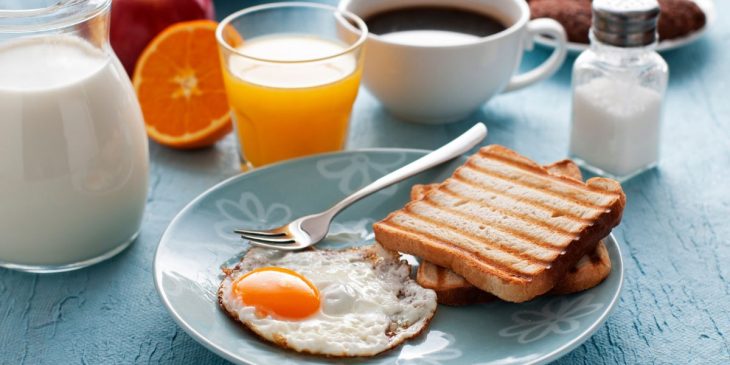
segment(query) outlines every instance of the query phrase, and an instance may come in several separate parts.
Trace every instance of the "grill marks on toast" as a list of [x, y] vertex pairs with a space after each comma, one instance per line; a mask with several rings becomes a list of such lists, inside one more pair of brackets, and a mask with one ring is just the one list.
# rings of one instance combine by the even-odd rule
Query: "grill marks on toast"
[[[445, 189], [436, 189], [433, 193], [424, 199], [424, 201], [445, 210], [456, 213], [463, 217], [477, 220], [483, 222], [483, 226], [501, 231], [507, 234], [520, 238], [547, 249], [560, 250], [559, 242], [567, 238], [571, 239], [576, 236], [568, 231], [555, 228], [531, 218], [517, 215], [510, 211], [477, 202], [469, 201], [458, 196]], [[545, 239], [544, 243], [540, 239]]]
[[[426, 200], [416, 203], [409, 207], [409, 212], [426, 217], [440, 213], [439, 222], [448, 226], [454, 230], [471, 238], [484, 241], [491, 245], [524, 259], [549, 263], [552, 259], [552, 254], [556, 255], [563, 251], [558, 248], [542, 243], [535, 245], [531, 242], [530, 234], [507, 228], [500, 228], [491, 222], [480, 217], [454, 208], [441, 207], [432, 199], [428, 198]], [[551, 257], [544, 257], [545, 253]], [[423, 213], [418, 213], [419, 209]], [[541, 246], [537, 248], [533, 246]]]
[[[533, 162], [501, 146], [489, 146], [482, 149], [454, 172], [451, 177], [434, 189], [429, 189], [423, 198], [414, 200], [376, 225], [376, 239], [380, 232], [385, 246], [389, 237], [393, 239], [394, 249], [411, 247], [425, 259], [447, 267], [461, 267], [464, 275], [477, 269], [492, 275], [506, 285], [516, 289], [514, 298], [511, 294], [504, 296], [519, 301], [532, 295], [529, 289], [517, 289], [539, 278], [540, 282], [534, 291], [545, 290], [550, 280], [568, 270], [574, 262], [568, 263], [575, 256], [589, 249], [591, 236], [617, 225], [611, 208], [616, 206], [619, 220], [624, 198], [619, 187], [614, 187], [610, 182], [596, 181], [596, 186], [587, 185], [576, 179], [552, 175]], [[574, 245], [576, 250], [570, 251], [570, 260], [560, 258]], [[545, 275], [556, 262], [560, 270]], [[482, 283], [489, 289], [493, 284]], [[500, 286], [499, 281], [490, 282]], [[467, 262], [458, 262], [467, 258]]]
[[482, 158], [473, 160], [467, 165], [487, 174], [512, 182], [525, 187], [534, 189], [551, 194], [559, 198], [569, 200], [579, 205], [587, 207], [591, 207], [602, 209], [611, 202], [615, 198], [614, 194], [609, 194], [597, 192], [591, 189], [581, 188], [580, 183], [576, 182], [572, 179], [566, 179], [550, 175], [537, 174], [516, 166], [505, 163], [500, 163], [501, 159]]
[[[549, 259], [536, 260], [537, 254], [533, 250], [537, 250], [536, 246], [531, 248], [529, 242], [521, 242], [517, 239], [500, 241], [499, 238], [473, 234], [473, 221], [465, 220], [463, 225], [458, 226], [454, 219], [449, 219], [448, 214], [442, 209], [423, 210], [424, 205], [420, 202], [414, 202], [390, 218], [387, 225], [401, 231], [406, 231], [412, 238], [427, 237], [437, 245], [460, 251], [464, 254], [475, 257], [479, 260], [487, 263], [491, 266], [507, 272], [514, 276], [527, 277], [533, 275], [549, 266]], [[438, 219], [430, 218], [431, 214], [438, 214]], [[459, 242], [458, 246], [449, 244], [449, 242]], [[476, 222], [477, 226], [483, 224]]]
[[[572, 217], [566, 214], [558, 214], [553, 210], [543, 205], [533, 203], [526, 200], [500, 193], [487, 187], [481, 187], [470, 182], [465, 182], [455, 178], [450, 178], [443, 183], [438, 189], [454, 195], [465, 200], [470, 200], [491, 208], [498, 210], [504, 214], [508, 214], [527, 221], [532, 224], [568, 234], [581, 229], [590, 223], [589, 221]], [[514, 213], [519, 210], [519, 214]]]
[[[573, 185], [569, 179], [558, 188], [551, 176], [537, 176], [531, 167], [505, 158], [495, 158], [490, 153], [480, 153], [477, 158], [473, 157], [439, 188], [428, 192], [422, 200], [413, 201], [392, 217], [390, 226], [418, 235], [427, 235], [432, 241], [451, 242], [460, 242], [462, 251], [490, 263], [490, 265], [518, 276], [529, 276], [548, 268], [587, 224], [586, 220], [605, 212], [605, 207], [597, 207], [594, 202], [609, 203], [602, 194], [585, 194], [587, 198], [581, 199], [581, 188]], [[469, 186], [471, 197], [453, 191], [454, 183], [451, 179]], [[551, 224], [552, 218], [563, 218], [574, 221], [567, 227], [563, 224]], [[497, 200], [499, 194], [509, 196], [511, 201]], [[523, 210], [524, 205], [531, 205], [533, 209]], [[457, 186], [455, 190], [464, 192], [464, 187]], [[537, 177], [523, 178], [531, 173]], [[477, 196], [483, 198], [477, 201], [472, 200]], [[515, 207], [514, 202], [524, 203]], [[528, 198], [538, 195], [540, 199]], [[559, 208], [569, 206], [567, 211]], [[460, 177], [468, 181], [460, 181]]]
[[[436, 215], [440, 213], [437, 221], [455, 233], [476, 241], [481, 241], [490, 246], [508, 253], [520, 259], [527, 260], [531, 260], [546, 263], [551, 261], [550, 257], [544, 257], [544, 253], [532, 246], [529, 240], [512, 233], [507, 230], [502, 230], [496, 229], [486, 223], [482, 224], [471, 215], [461, 213], [455, 213], [451, 210], [442, 208], [430, 201], [425, 201], [414, 204], [407, 210], [420, 218], [428, 219], [429, 215]], [[548, 249], [548, 254], [553, 253], [556, 255], [561, 252], [552, 247]]]
[[440, 287], [446, 286], [446, 281], [445, 283], [446, 277], [445, 277], [448, 273], [448, 272], [444, 270], [435, 270], [436, 278], [436, 285]]
[[458, 168], [455, 174], [454, 178], [464, 182], [468, 182], [475, 186], [482, 188], [489, 186], [491, 190], [537, 206], [543, 207], [552, 211], [554, 216], [566, 216], [575, 220], [590, 220], [594, 219], [606, 211], [605, 209], [595, 208], [589, 205], [580, 204], [551, 192], [534, 187], [526, 186], [506, 178], [497, 177], [480, 169], [476, 169], [469, 165]]
[[[392, 221], [384, 224], [389, 227], [415, 240], [419, 240], [442, 250], [455, 251], [464, 256], [470, 256], [479, 261], [483, 269], [496, 274], [501, 273], [506, 273], [514, 277], [526, 278], [542, 269], [544, 265], [535, 264], [531, 262], [527, 262], [519, 257], [484, 244], [484, 243], [449, 229], [441, 227], [441, 223], [431, 219], [427, 220], [413, 215], [402, 214], [395, 217]], [[459, 246], [452, 245], [448, 242], [460, 242]]]
[[[419, 266], [417, 274], [417, 281], [421, 286], [435, 290], [440, 304], [458, 306], [478, 303], [495, 299], [495, 297], [473, 286], [461, 276], [448, 269], [436, 265], [428, 261], [422, 260]], [[594, 250], [580, 259], [550, 291], [554, 294], [567, 294], [589, 289], [599, 284], [610, 274], [611, 264], [606, 247], [603, 242], [599, 242]], [[565, 160], [544, 166], [549, 174], [571, 178], [582, 182], [581, 172], [573, 162], [568, 160]], [[426, 192], [431, 191], [449, 194], [448, 190], [438, 184], [416, 185], [411, 189], [411, 200], [425, 199]], [[463, 199], [455, 194], [453, 199]]]
[[567, 178], [550, 174], [545, 174], [541, 167], [516, 161], [499, 154], [492, 153], [486, 150], [481, 150], [478, 154], [484, 158], [470, 160], [467, 164], [487, 173], [491, 173], [504, 179], [529, 187], [552, 193], [559, 198], [571, 200], [578, 204], [601, 209], [610, 204], [617, 198], [619, 194], [610, 192], [584, 184], [580, 181], [572, 178]]

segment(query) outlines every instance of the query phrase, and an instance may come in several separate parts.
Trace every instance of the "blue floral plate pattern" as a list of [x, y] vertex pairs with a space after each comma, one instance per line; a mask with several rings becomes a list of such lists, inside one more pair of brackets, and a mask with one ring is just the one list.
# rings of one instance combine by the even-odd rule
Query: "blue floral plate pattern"
[[[156, 287], [164, 305], [176, 322], [197, 341], [220, 356], [239, 364], [318, 364], [341, 363], [392, 364], [542, 364], [558, 358], [581, 344], [601, 326], [618, 302], [623, 280], [623, 266], [619, 245], [612, 235], [605, 241], [613, 266], [610, 276], [599, 286], [581, 293], [562, 296], [548, 296], [522, 304], [496, 302], [459, 308], [440, 306], [428, 330], [421, 336], [377, 357], [366, 359], [330, 359], [301, 355], [284, 350], [260, 340], [229, 319], [218, 307], [216, 293], [221, 278], [221, 267], [234, 264], [249, 247], [231, 231], [235, 228], [264, 228], [277, 226], [297, 217], [322, 210], [380, 176], [424, 155], [426, 151], [398, 149], [374, 149], [320, 155], [277, 164], [233, 177], [206, 191], [186, 206], [170, 224], [160, 241], [154, 262], [154, 272]], [[372, 223], [408, 202], [411, 184], [443, 181], [465, 159], [461, 158], [379, 192], [353, 205], [337, 217], [327, 239], [317, 247], [338, 248], [372, 243]]]

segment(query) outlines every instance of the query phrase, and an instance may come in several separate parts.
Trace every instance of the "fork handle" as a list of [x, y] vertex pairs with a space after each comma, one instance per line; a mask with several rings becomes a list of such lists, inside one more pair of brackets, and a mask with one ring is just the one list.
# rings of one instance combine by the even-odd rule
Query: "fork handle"
[[361, 199], [373, 193], [404, 180], [424, 171], [451, 160], [464, 154], [484, 139], [487, 134], [487, 129], [485, 125], [480, 122], [458, 137], [447, 144], [432, 152], [376, 180], [345, 198], [324, 213], [333, 217], [343, 209]]

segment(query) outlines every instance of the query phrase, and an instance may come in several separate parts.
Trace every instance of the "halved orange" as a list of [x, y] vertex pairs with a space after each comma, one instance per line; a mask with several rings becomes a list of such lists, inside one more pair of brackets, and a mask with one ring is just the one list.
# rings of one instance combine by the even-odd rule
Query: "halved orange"
[[217, 23], [209, 20], [195, 20], [174, 24], [162, 31], [144, 50], [136, 65], [133, 82], [144, 116], [148, 136], [159, 143], [167, 146], [184, 149], [205, 147], [213, 144], [232, 130], [215, 33]]

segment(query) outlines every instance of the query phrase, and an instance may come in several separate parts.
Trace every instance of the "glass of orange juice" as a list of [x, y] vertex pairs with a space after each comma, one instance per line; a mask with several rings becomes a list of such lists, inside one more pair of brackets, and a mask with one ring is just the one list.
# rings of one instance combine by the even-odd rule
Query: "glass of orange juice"
[[324, 152], [341, 150], [345, 145], [352, 106], [357, 95], [362, 71], [363, 45], [367, 36], [367, 28], [364, 22], [353, 14], [327, 5], [310, 3], [280, 3], [252, 7], [236, 12], [222, 21], [216, 31], [221, 57], [226, 91], [239, 144], [242, 170], [295, 157]]

